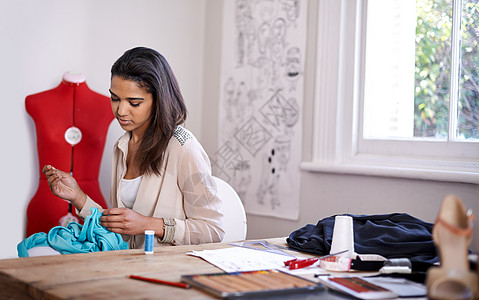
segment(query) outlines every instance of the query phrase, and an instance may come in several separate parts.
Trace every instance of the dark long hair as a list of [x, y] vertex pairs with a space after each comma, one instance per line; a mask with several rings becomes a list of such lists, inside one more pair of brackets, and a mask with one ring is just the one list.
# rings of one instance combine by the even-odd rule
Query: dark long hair
[[111, 76], [117, 76], [123, 79], [137, 82], [140, 87], [153, 95], [153, 104], [150, 124], [141, 140], [135, 159], [138, 165], [141, 174], [155, 174], [160, 175], [165, 151], [169, 141], [178, 125], [185, 122], [187, 115], [187, 110], [176, 79], [166, 59], [159, 53], [155, 50], [143, 47], [136, 47], [125, 52], [113, 65], [111, 69]]

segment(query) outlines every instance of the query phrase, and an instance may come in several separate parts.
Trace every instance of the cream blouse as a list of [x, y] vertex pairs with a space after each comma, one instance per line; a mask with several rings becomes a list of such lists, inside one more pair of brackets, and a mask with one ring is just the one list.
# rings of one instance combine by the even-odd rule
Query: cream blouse
[[[151, 216], [164, 219], [168, 229], [172, 241], [165, 241], [175, 245], [220, 242], [225, 234], [222, 225], [221, 201], [216, 194], [216, 186], [211, 175], [211, 167], [209, 159], [203, 148], [191, 132], [179, 125], [169, 143], [165, 152], [161, 175], [143, 174], [137, 196], [132, 209], [145, 216]], [[120, 198], [120, 182], [126, 173], [126, 162], [130, 133], [126, 132], [117, 142], [114, 147], [112, 170], [112, 180], [110, 198], [111, 207], [124, 207]], [[131, 248], [142, 248], [144, 244], [144, 234], [131, 236], [123, 234], [123, 239], [128, 242]], [[90, 207], [102, 208], [88, 196], [87, 200], [79, 215], [85, 218], [90, 212]], [[154, 246], [165, 245], [161, 240], [157, 239]]]

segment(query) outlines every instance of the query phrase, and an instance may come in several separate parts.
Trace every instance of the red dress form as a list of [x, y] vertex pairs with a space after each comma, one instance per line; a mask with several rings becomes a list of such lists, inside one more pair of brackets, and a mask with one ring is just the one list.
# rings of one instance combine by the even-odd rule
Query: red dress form
[[[74, 176], [82, 190], [103, 207], [108, 208], [101, 192], [98, 180], [100, 166], [108, 128], [113, 118], [109, 98], [89, 89], [83, 78], [73, 81], [71, 75], [65, 73], [62, 82], [54, 89], [27, 96], [25, 101], [26, 109], [35, 122], [39, 163], [39, 185], [36, 193], [30, 202], [27, 209], [27, 236], [40, 232], [47, 232], [53, 227], [58, 225], [61, 217], [68, 213], [68, 202], [53, 195], [48, 185], [46, 177], [41, 171], [44, 165], [50, 164], [56, 168], [66, 172], [72, 171]], [[80, 142], [73, 146], [65, 140], [65, 131], [72, 126], [79, 128], [82, 135]]]

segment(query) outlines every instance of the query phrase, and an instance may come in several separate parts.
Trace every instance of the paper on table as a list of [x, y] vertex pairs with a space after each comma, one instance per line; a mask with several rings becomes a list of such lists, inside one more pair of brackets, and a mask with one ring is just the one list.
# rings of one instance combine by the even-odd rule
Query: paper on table
[[284, 260], [292, 259], [285, 256], [265, 251], [261, 251], [239, 247], [234, 247], [230, 248], [213, 250], [193, 251], [186, 254], [202, 258], [210, 263], [227, 272], [248, 271], [267, 269], [284, 269]]

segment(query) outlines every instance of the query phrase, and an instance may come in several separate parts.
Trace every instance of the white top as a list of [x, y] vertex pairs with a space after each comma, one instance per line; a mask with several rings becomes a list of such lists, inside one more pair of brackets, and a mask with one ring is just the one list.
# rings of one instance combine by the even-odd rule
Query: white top
[[120, 182], [120, 199], [126, 208], [132, 209], [134, 203], [136, 199], [141, 182], [142, 176], [140, 176], [133, 179], [126, 179], [122, 178]]

